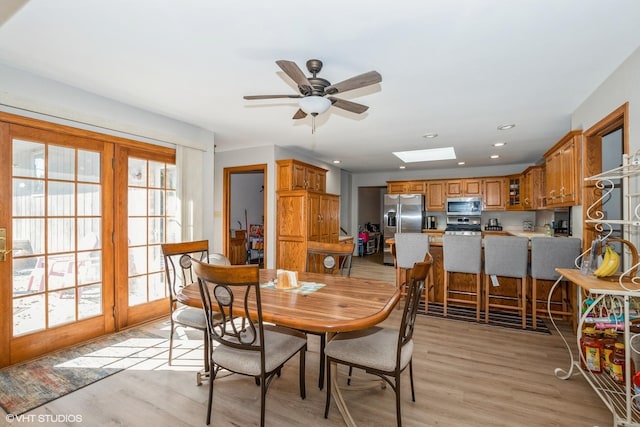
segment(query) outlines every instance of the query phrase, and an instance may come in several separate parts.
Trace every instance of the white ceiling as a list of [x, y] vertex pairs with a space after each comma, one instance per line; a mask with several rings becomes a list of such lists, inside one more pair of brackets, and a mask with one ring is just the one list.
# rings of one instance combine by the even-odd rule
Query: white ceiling
[[[271, 144], [296, 149], [322, 160], [342, 159], [342, 167], [353, 172], [396, 170], [401, 162], [390, 152], [451, 146], [466, 166], [535, 163], [548, 148], [570, 129], [570, 115], [640, 44], [640, 0], [430, 0], [375, 2], [368, 0], [326, 0], [321, 2], [232, 0], [4, 0], [0, 10], [0, 63], [24, 70], [214, 131], [217, 151]], [[296, 87], [274, 62], [278, 59], [293, 60], [306, 72], [305, 61], [314, 57], [325, 62], [320, 76], [334, 83], [374, 69], [382, 75], [382, 83], [337, 96], [371, 107], [361, 116], [334, 107], [316, 119], [316, 134], [312, 134], [311, 117], [295, 121], [291, 119], [298, 107], [295, 99], [245, 101], [243, 95], [296, 94]], [[406, 169], [458, 167], [456, 159], [410, 165]], [[498, 124], [516, 123], [515, 129], [498, 132]], [[425, 132], [438, 132], [436, 139], [423, 139]], [[503, 140], [508, 144], [498, 150], [490, 145]], [[488, 159], [493, 152], [501, 155], [499, 160]]]

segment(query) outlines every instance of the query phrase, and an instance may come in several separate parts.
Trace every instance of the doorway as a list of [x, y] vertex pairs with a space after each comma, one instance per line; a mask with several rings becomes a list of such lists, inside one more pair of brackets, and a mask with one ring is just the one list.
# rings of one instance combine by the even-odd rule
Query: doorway
[[[622, 156], [629, 153], [628, 130], [628, 103], [625, 103], [590, 128], [584, 132], [582, 152], [583, 166], [583, 177], [593, 176], [621, 165], [623, 161]], [[592, 224], [586, 222], [588, 208], [597, 203], [602, 193], [596, 186], [596, 181], [585, 181], [583, 188], [583, 244], [586, 248], [590, 243], [601, 232]], [[621, 182], [613, 182], [614, 187], [611, 196], [593, 208], [606, 213], [608, 219], [623, 219]], [[614, 230], [614, 237], [623, 237], [624, 230], [622, 226]]]
[[224, 210], [223, 225], [225, 236], [223, 241], [224, 252], [233, 264], [258, 264], [262, 269], [266, 264], [266, 240], [268, 231], [265, 226], [266, 222], [266, 179], [267, 165], [263, 164], [224, 168], [224, 193], [223, 212]]

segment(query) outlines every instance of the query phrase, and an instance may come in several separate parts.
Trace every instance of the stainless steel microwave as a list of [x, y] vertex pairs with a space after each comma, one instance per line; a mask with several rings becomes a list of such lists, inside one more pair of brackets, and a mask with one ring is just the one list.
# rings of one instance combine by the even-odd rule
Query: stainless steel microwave
[[480, 216], [481, 214], [482, 201], [480, 197], [459, 197], [457, 198], [448, 198], [446, 202], [446, 215], [465, 216]]

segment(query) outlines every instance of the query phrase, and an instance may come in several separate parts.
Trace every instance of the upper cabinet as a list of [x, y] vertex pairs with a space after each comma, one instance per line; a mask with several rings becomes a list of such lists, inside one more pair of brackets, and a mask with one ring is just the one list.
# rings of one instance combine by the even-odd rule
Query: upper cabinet
[[327, 170], [322, 168], [301, 162], [294, 159], [277, 160], [277, 190], [297, 190], [301, 189], [326, 193], [326, 176]]
[[426, 189], [426, 211], [445, 211], [446, 197], [446, 185], [447, 181], [443, 180], [435, 180], [431, 181], [425, 181]]
[[545, 162], [545, 183], [546, 203], [547, 207], [573, 206], [579, 204], [579, 193], [578, 189], [580, 180], [579, 165], [581, 134], [580, 130], [570, 132], [566, 135], [548, 151], [544, 154]]
[[425, 193], [425, 181], [387, 181], [387, 192], [391, 194], [421, 194]]
[[479, 197], [482, 196], [482, 180], [478, 178], [474, 178], [470, 179], [466, 179], [448, 180], [446, 187], [446, 197], [464, 197], [475, 196]]
[[507, 177], [507, 201], [506, 208], [509, 210], [523, 210], [524, 208], [522, 196], [523, 191], [525, 186], [523, 182], [523, 176], [520, 174], [516, 175], [512, 175]]
[[544, 187], [544, 166], [540, 165], [541, 166], [532, 166], [528, 168], [523, 172], [521, 180], [521, 205], [524, 210], [530, 210], [543, 209], [546, 207], [546, 203]]
[[505, 184], [506, 178], [502, 177], [489, 177], [482, 180], [483, 188], [483, 210], [505, 210], [506, 203], [505, 200]]

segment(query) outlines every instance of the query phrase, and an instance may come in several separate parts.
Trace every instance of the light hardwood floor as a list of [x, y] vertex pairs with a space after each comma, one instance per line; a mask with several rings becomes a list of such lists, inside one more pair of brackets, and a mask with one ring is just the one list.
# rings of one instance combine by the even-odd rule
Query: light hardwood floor
[[[568, 354], [559, 336], [508, 330], [477, 324], [419, 316], [415, 335], [414, 376], [416, 387], [416, 402], [411, 402], [408, 371], [402, 375], [402, 396], [403, 426], [590, 426], [612, 426], [612, 416], [580, 375], [566, 381], [555, 378], [553, 372], [556, 367], [568, 368]], [[208, 388], [195, 386], [195, 373], [201, 361], [200, 335], [191, 330], [182, 336], [179, 361], [172, 367], [166, 366], [166, 357], [143, 368], [126, 370], [31, 411], [27, 415], [49, 414], [53, 416], [82, 415], [82, 422], [78, 426], [204, 426]], [[310, 335], [306, 368], [307, 398], [301, 401], [298, 392], [297, 359], [292, 360], [269, 388], [266, 406], [266, 425], [282, 427], [307, 426], [344, 426], [336, 406], [332, 405], [328, 419], [323, 418], [325, 392], [317, 389], [318, 338]], [[249, 377], [231, 376], [215, 382], [212, 426], [254, 426], [259, 422], [259, 389]], [[353, 416], [360, 426], [395, 426], [395, 405], [393, 391], [387, 390], [345, 391], [344, 395]], [[393, 268], [371, 262], [374, 258], [355, 259], [352, 275], [374, 277], [394, 282]], [[168, 321], [157, 321], [143, 327], [166, 334]], [[32, 422], [23, 420], [15, 426], [43, 426], [35, 416]], [[385, 324], [392, 327], [400, 321], [396, 309]], [[56, 422], [57, 426], [75, 424]]]

